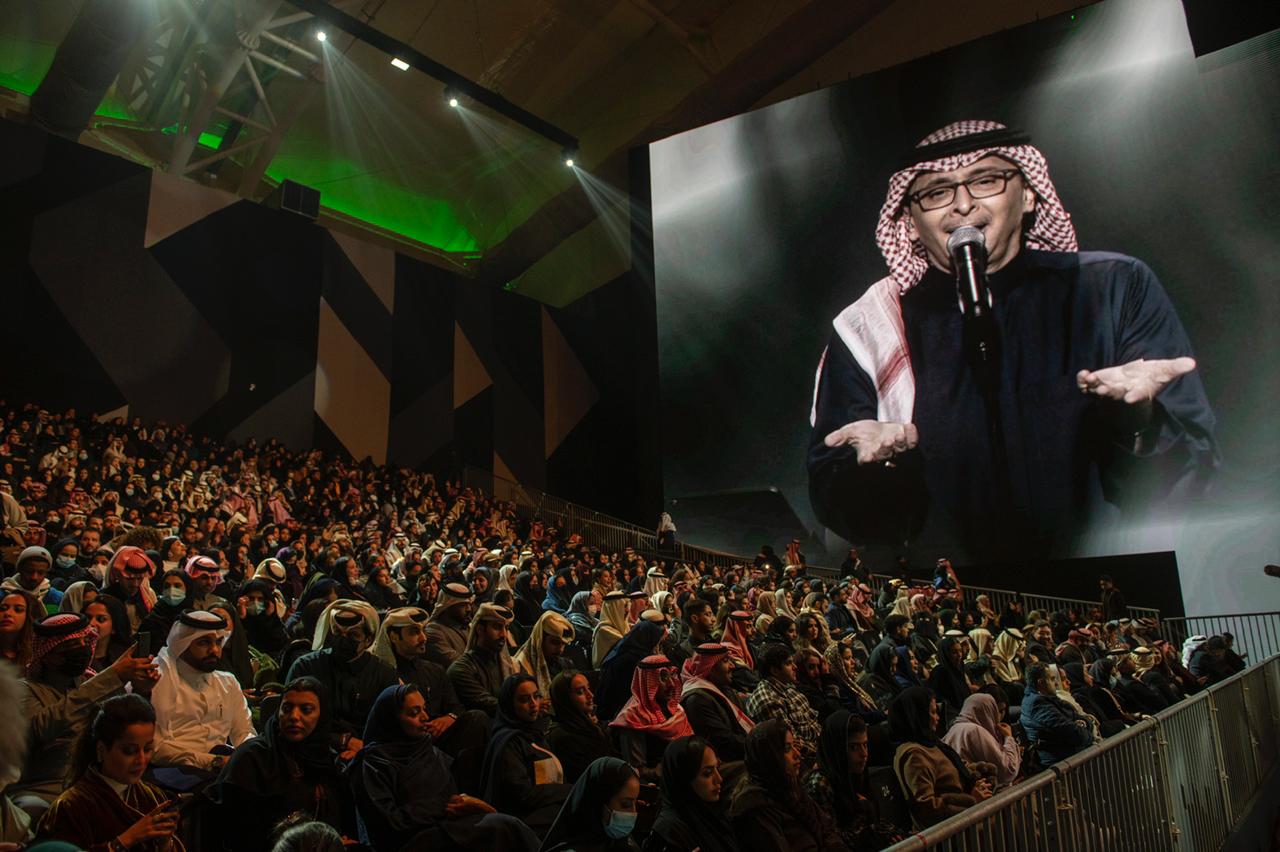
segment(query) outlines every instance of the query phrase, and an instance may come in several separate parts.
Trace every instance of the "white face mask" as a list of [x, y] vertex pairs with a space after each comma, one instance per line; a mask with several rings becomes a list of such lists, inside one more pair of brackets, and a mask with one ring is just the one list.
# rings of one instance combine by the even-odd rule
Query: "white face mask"
[[90, 574], [96, 581], [100, 587], [105, 581], [107, 570], [107, 565], [91, 564], [87, 569]]

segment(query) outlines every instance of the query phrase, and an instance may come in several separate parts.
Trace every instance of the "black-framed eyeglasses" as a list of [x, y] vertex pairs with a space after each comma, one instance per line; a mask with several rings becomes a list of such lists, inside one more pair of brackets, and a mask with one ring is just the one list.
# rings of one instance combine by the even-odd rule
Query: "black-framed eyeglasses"
[[1009, 179], [1021, 173], [1017, 168], [995, 172], [987, 172], [963, 181], [935, 185], [911, 194], [909, 200], [919, 205], [922, 210], [929, 211], [946, 207], [954, 201], [957, 188], [963, 186], [971, 197], [976, 199], [997, 196], [1004, 192]]

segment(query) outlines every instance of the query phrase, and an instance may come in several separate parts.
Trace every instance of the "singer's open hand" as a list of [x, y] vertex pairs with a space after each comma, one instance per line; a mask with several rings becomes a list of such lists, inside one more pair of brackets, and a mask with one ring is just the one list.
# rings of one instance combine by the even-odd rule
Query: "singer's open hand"
[[1082, 370], [1077, 374], [1077, 385], [1083, 393], [1132, 404], [1153, 401], [1155, 396], [1171, 382], [1195, 369], [1196, 361], [1188, 356], [1173, 359], [1155, 360], [1139, 359], [1123, 365], [1105, 368], [1096, 371]]
[[918, 446], [918, 432], [914, 424], [868, 420], [861, 420], [846, 425], [826, 436], [825, 443], [828, 447], [853, 446], [857, 451], [858, 464], [866, 464], [879, 461], [887, 461], [897, 454]]

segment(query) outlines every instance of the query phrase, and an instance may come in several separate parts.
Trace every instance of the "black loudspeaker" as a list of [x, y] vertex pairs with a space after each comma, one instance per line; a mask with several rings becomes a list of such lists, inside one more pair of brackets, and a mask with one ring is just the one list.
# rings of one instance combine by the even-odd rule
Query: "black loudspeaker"
[[1271, 31], [1280, 28], [1280, 4], [1272, 0], [1182, 0], [1195, 56], [1199, 57]]
[[320, 190], [285, 179], [263, 200], [263, 204], [269, 208], [289, 211], [313, 220], [318, 217], [320, 206]]

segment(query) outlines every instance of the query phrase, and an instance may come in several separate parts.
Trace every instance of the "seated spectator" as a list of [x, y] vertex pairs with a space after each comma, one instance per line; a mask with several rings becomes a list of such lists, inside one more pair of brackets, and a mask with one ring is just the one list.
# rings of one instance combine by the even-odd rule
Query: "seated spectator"
[[795, 619], [787, 614], [780, 612], [770, 624], [762, 639], [762, 647], [772, 644], [784, 646], [790, 654], [795, 652], [795, 641], [798, 637], [798, 631]]
[[747, 713], [758, 723], [768, 719], [781, 719], [793, 735], [802, 758], [811, 758], [816, 754], [817, 742], [821, 729], [816, 713], [796, 687], [796, 661], [783, 645], [773, 644], [762, 649], [758, 661], [759, 685], [746, 699]]
[[828, 648], [825, 655], [828, 669], [827, 678], [836, 685], [837, 699], [844, 708], [857, 715], [870, 725], [884, 721], [887, 717], [877, 704], [873, 696], [858, 683], [858, 659], [851, 645], [844, 642], [837, 642]]
[[425, 698], [415, 684], [389, 686], [377, 697], [362, 736], [365, 744], [347, 771], [356, 807], [361, 840], [375, 849], [485, 850], [534, 852], [539, 842], [531, 830], [514, 817], [496, 813], [492, 806], [479, 799], [458, 793], [450, 767], [451, 759], [434, 745]]
[[692, 727], [680, 702], [681, 690], [677, 670], [665, 656], [651, 655], [640, 661], [632, 677], [630, 698], [610, 723], [610, 729], [619, 735], [622, 756], [633, 766], [641, 769], [658, 766], [669, 742], [692, 733]]
[[[53, 562], [46, 575], [52, 589], [63, 592], [73, 583], [92, 579], [87, 569], [80, 564], [80, 540], [74, 537], [68, 537], [56, 542], [51, 551]], [[87, 563], [88, 559], [82, 560]]]
[[269, 720], [261, 736], [246, 740], [230, 757], [220, 777], [208, 789], [208, 797], [219, 807], [215, 824], [221, 836], [218, 848], [238, 852], [262, 852], [270, 849], [271, 828], [291, 813], [302, 811], [348, 835], [355, 834], [345, 822], [350, 803], [331, 742], [328, 705], [324, 687], [316, 678], [304, 676], [289, 682], [284, 688], [278, 713]]
[[1168, 669], [1162, 665], [1163, 661], [1159, 650], [1142, 646], [1134, 649], [1133, 656], [1135, 663], [1135, 678], [1157, 693], [1168, 707], [1181, 700], [1182, 696], [1173, 679], [1166, 675]]
[[598, 622], [598, 615], [603, 597], [594, 591], [578, 591], [573, 597], [566, 615], [575, 632], [574, 642], [585, 648], [590, 649], [592, 635]]
[[132, 633], [128, 616], [123, 602], [102, 592], [96, 596], [93, 601], [85, 605], [83, 612], [90, 620], [98, 635], [90, 668], [100, 671], [108, 666], [121, 655], [132, 643]]
[[1230, 633], [1225, 631], [1221, 634], [1224, 652], [1222, 662], [1228, 672], [1234, 674], [1244, 670], [1248, 667], [1245, 659], [1247, 652], [1243, 655], [1237, 653], [1234, 648], [1234, 636]]
[[1003, 721], [996, 699], [986, 693], [974, 693], [965, 700], [953, 723], [941, 741], [956, 752], [966, 764], [983, 762], [996, 766], [996, 787], [1002, 787], [1012, 783], [1018, 777], [1022, 758], [1021, 749], [1013, 734], [1011, 726]]
[[435, 651], [451, 664], [460, 658], [469, 646], [468, 638], [474, 607], [470, 588], [458, 583], [447, 583], [440, 592], [438, 598], [425, 629], [429, 643]]
[[490, 723], [487, 714], [477, 709], [467, 709], [457, 696], [444, 667], [425, 658], [427, 639], [424, 627], [428, 614], [415, 606], [390, 610], [380, 624], [370, 653], [395, 670], [401, 683], [416, 685], [423, 697], [433, 744], [455, 759], [466, 753], [479, 752], [486, 742]]
[[639, 852], [640, 848], [631, 837], [637, 821], [637, 802], [640, 792], [640, 784], [636, 771], [624, 761], [614, 757], [602, 757], [592, 763], [573, 786], [541, 848], [547, 852]]
[[197, 770], [210, 778], [221, 769], [230, 751], [256, 734], [247, 702], [234, 675], [218, 670], [223, 648], [230, 635], [226, 621], [218, 614], [194, 610], [178, 616], [156, 661], [160, 678], [152, 692], [152, 703], [155, 707], [157, 740], [153, 760], [157, 766], [177, 766]]
[[326, 701], [326, 730], [333, 738], [332, 746], [347, 760], [364, 745], [359, 739], [374, 699], [387, 686], [397, 682], [396, 671], [368, 652], [378, 628], [378, 617], [372, 607], [364, 601], [339, 600], [329, 605], [320, 618], [313, 642], [313, 651], [302, 656], [291, 665], [286, 679], [290, 682], [307, 676], [321, 683]]
[[167, 638], [171, 627], [183, 611], [192, 609], [189, 600], [191, 594], [190, 581], [184, 573], [178, 570], [169, 570], [160, 577], [157, 600], [140, 625], [139, 632], [151, 634], [154, 648], [162, 647]]
[[670, 742], [663, 756], [661, 778], [662, 805], [644, 846], [644, 852], [685, 852], [696, 849], [706, 852], [737, 852], [738, 848], [727, 813], [728, 796], [724, 794], [719, 758], [706, 740], [695, 736], [686, 736]]
[[608, 593], [603, 599], [600, 618], [593, 633], [592, 644], [592, 666], [598, 669], [613, 648], [629, 630], [629, 624], [627, 620], [628, 600], [626, 594], [620, 591]]
[[460, 658], [450, 665], [447, 671], [457, 697], [469, 709], [477, 709], [492, 717], [498, 712], [498, 697], [501, 685], [515, 670], [507, 649], [508, 628], [513, 619], [513, 611], [493, 604], [482, 604], [473, 620], [468, 634], [466, 650]]
[[1125, 728], [1125, 722], [1122, 716], [1111, 717], [1110, 713], [1119, 711], [1119, 705], [1111, 699], [1109, 708], [1095, 700], [1092, 690], [1094, 683], [1088, 671], [1082, 663], [1068, 663], [1059, 667], [1063, 677], [1067, 680], [1070, 692], [1077, 705], [1083, 713], [1094, 718], [1099, 728], [1099, 732], [1102, 737], [1112, 736]]
[[7, 589], [0, 592], [0, 656], [14, 665], [19, 672], [25, 672], [31, 657], [34, 626], [44, 613], [38, 601], [28, 593], [22, 590]]
[[957, 639], [949, 637], [941, 639], [937, 664], [930, 673], [927, 682], [928, 686], [943, 704], [943, 716], [948, 719], [954, 718], [970, 696], [971, 690], [963, 668], [964, 650], [962, 643]]
[[389, 568], [385, 564], [381, 564], [370, 571], [367, 583], [364, 585], [362, 593], [366, 601], [379, 610], [385, 610], [403, 606], [405, 602], [403, 595], [397, 591]]
[[825, 721], [820, 739], [816, 766], [805, 776], [804, 787], [821, 812], [831, 816], [843, 842], [850, 852], [874, 852], [904, 839], [904, 830], [880, 813], [870, 788], [868, 768], [868, 728], [863, 720], [845, 710], [838, 710]]
[[483, 799], [501, 812], [517, 817], [541, 834], [549, 827], [572, 787], [564, 781], [563, 765], [547, 747], [539, 719], [542, 714], [542, 696], [538, 693], [535, 679], [530, 675], [516, 674], [506, 678], [499, 691], [497, 714], [491, 737], [483, 759], [480, 787]]
[[748, 736], [746, 744], [746, 773], [733, 792], [729, 815], [738, 848], [744, 852], [773, 852], [784, 849], [794, 852], [839, 852], [844, 846], [830, 818], [820, 810], [800, 784], [801, 759], [794, 736], [781, 719], [771, 719], [756, 726]]
[[106, 668], [94, 675], [87, 671], [96, 641], [96, 633], [88, 617], [82, 614], [60, 613], [48, 617], [35, 625], [31, 658], [25, 682], [28, 694], [26, 708], [29, 727], [28, 754], [21, 777], [5, 790], [5, 795], [34, 817], [41, 813], [62, 791], [70, 763], [72, 747], [97, 711], [97, 702], [122, 691], [131, 682], [138, 691], [149, 691], [155, 675], [155, 666], [150, 657], [133, 657], [131, 648]]
[[680, 701], [694, 734], [706, 740], [724, 761], [741, 761], [745, 756], [746, 737], [756, 724], [743, 709], [739, 698], [731, 683], [732, 661], [723, 645], [715, 644], [703, 644], [685, 665], [683, 672], [684, 678]]
[[915, 686], [924, 686], [924, 681], [920, 674], [922, 666], [916, 653], [908, 646], [897, 646], [894, 650], [894, 680], [900, 690]]
[[666, 634], [666, 629], [661, 623], [642, 618], [622, 640], [615, 645], [601, 664], [596, 697], [597, 712], [606, 718], [613, 718], [628, 700], [633, 673], [641, 660], [658, 652], [659, 646]]
[[183, 570], [190, 579], [191, 583], [190, 607], [194, 609], [207, 609], [218, 603], [227, 602], [215, 593], [223, 578], [222, 569], [216, 561], [207, 555], [196, 554], [188, 557]]
[[[1128, 712], [1136, 714], [1153, 715], [1169, 706], [1158, 691], [1136, 677], [1139, 671], [1137, 654], [1132, 653], [1116, 655], [1115, 672], [1116, 677], [1113, 687], [1116, 696]], [[1150, 657], [1148, 652], [1145, 662], [1149, 665]]]
[[566, 781], [573, 784], [593, 761], [601, 757], [616, 757], [617, 755], [597, 717], [593, 697], [587, 676], [581, 672], [571, 670], [558, 673], [551, 683], [550, 697], [553, 716], [547, 734], [547, 744], [563, 765]]
[[48, 550], [40, 546], [30, 546], [22, 550], [16, 562], [15, 573], [0, 582], [0, 590], [15, 591], [25, 591], [39, 602], [42, 608], [49, 606], [56, 612], [61, 600], [62, 593], [52, 589], [47, 575], [53, 561]]
[[[798, 650], [793, 658], [797, 673], [796, 689], [805, 697], [816, 716], [819, 726], [833, 712], [841, 707], [838, 688], [833, 678], [826, 673], [824, 656], [811, 648]], [[836, 647], [838, 643], [828, 643], [827, 650]]]
[[84, 580], [70, 584], [66, 589], [59, 607], [59, 611], [77, 613], [83, 612], [86, 606], [96, 600], [100, 590], [95, 581], [91, 580]]
[[886, 709], [891, 702], [902, 690], [895, 675], [895, 670], [898, 662], [897, 647], [890, 642], [881, 642], [871, 652], [866, 671], [861, 677], [859, 683], [874, 699], [877, 707], [882, 710]]
[[52, 804], [40, 824], [38, 839], [63, 841], [88, 850], [147, 849], [168, 849], [179, 852], [185, 848], [175, 835], [180, 820], [176, 803], [158, 788], [141, 780], [152, 757], [152, 749], [157, 733], [155, 712], [145, 698], [132, 694], [113, 696], [95, 708], [93, 721], [85, 727], [76, 746], [68, 787]]
[[906, 797], [914, 828], [919, 831], [960, 812], [991, 795], [992, 786], [989, 780], [971, 772], [960, 757], [936, 736], [940, 720], [936, 699], [923, 687], [911, 687], [902, 691], [893, 701], [889, 709], [889, 721], [893, 738], [898, 744], [893, 759], [893, 769]]
[[[715, 620], [715, 612], [709, 601], [699, 597], [692, 597], [683, 606], [682, 617], [685, 627], [685, 635], [675, 650], [676, 656], [669, 656], [670, 660], [678, 666], [683, 664], [693, 656], [698, 646], [712, 641], [712, 630]], [[747, 649], [750, 654], [750, 642]]]
[[123, 604], [127, 615], [129, 636], [137, 631], [143, 619], [155, 603], [156, 595], [150, 585], [150, 578], [156, 574], [155, 564], [142, 549], [134, 546], [123, 546], [115, 552], [109, 565], [109, 581], [103, 590], [104, 594], [115, 598]]
[[566, 649], [574, 640], [574, 628], [567, 618], [558, 612], [546, 611], [537, 621], [523, 645], [513, 658], [516, 670], [534, 676], [537, 681], [540, 693], [550, 695], [550, 682], [562, 669], [561, 659]]
[[[220, 600], [209, 605], [208, 611], [222, 617], [227, 624], [230, 635], [223, 646], [222, 655], [217, 667], [219, 671], [230, 673], [235, 677], [242, 690], [254, 690], [257, 667], [256, 659], [249, 645], [242, 625], [235, 607], [229, 603]], [[274, 678], [279, 673], [274, 660], [269, 659], [270, 671], [266, 673]]]
[[242, 585], [237, 596], [236, 604], [250, 647], [270, 656], [277, 656], [289, 641], [282, 618], [282, 604], [271, 582], [256, 578]]
[[1093, 744], [1093, 731], [1091, 723], [1055, 694], [1047, 664], [1033, 663], [1027, 669], [1027, 682], [1019, 721], [1028, 740], [1036, 745], [1040, 755], [1040, 764], [1047, 766], [1082, 750]]

